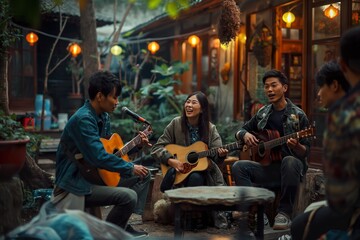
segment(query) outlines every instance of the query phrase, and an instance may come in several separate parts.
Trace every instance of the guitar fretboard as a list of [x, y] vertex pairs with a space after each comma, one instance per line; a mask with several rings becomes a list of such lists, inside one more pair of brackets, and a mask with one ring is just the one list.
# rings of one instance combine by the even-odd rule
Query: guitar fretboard
[[292, 134], [291, 134], [275, 139], [269, 141], [264, 143], [265, 149], [270, 149], [283, 144], [286, 143], [287, 140], [291, 138], [298, 139], [298, 133], [294, 133]]
[[222, 148], [226, 149], [230, 151], [242, 148], [242, 145], [240, 141], [236, 142], [222, 146], [223, 147], [213, 148], [205, 151], [199, 152], [197, 152], [198, 156], [198, 158], [208, 157], [209, 156], [214, 155], [216, 154], [218, 149], [221, 148]]
[[[132, 149], [136, 146], [141, 143], [141, 139], [140, 135], [135, 136], [132, 140], [127, 143], [119, 150], [114, 154], [120, 157], [125, 155]], [[149, 136], [151, 133], [152, 132], [147, 130], [149, 129], [147, 129], [143, 131], [146, 135], [147, 136]]]
[[297, 132], [281, 137], [270, 140], [266, 142], [264, 142], [264, 145], [265, 149], [270, 149], [283, 144], [286, 143], [287, 140], [291, 138], [296, 139], [298, 139], [310, 137], [314, 136], [315, 127], [313, 126], [310, 127], [304, 130]]

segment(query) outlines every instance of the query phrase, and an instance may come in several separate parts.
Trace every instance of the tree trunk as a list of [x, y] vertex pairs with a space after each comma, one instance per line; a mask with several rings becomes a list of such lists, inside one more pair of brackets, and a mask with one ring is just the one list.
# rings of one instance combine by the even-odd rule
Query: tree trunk
[[28, 154], [26, 154], [26, 160], [24, 165], [19, 174], [21, 179], [24, 183], [26, 188], [33, 190], [43, 188], [53, 188], [53, 176], [42, 169], [36, 164], [34, 159]]
[[84, 78], [84, 87], [85, 91], [84, 92], [85, 98], [88, 98], [88, 93], [87, 91], [89, 83], [89, 78], [93, 73], [99, 69], [98, 53], [97, 46], [96, 20], [94, 11], [93, 0], [80, 0], [80, 29], [82, 41], [83, 56]]
[[22, 184], [19, 178], [14, 177], [10, 181], [0, 182], [0, 237], [5, 234], [9, 232], [21, 224], [21, 210], [23, 198]]
[[[9, 108], [8, 89], [8, 55], [7, 51], [0, 53], [0, 110], [1, 110], [5, 112], [5, 114], [9, 114]], [[0, 42], [0, 46], [2, 47], [1, 44]]]

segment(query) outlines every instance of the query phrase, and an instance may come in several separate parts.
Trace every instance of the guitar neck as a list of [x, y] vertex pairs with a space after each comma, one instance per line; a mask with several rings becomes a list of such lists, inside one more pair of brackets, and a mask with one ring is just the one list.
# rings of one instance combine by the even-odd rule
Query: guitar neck
[[265, 149], [271, 149], [275, 147], [279, 146], [287, 142], [287, 140], [291, 138], [298, 139], [298, 132], [297, 132], [279, 138], [273, 139], [264, 143]]
[[240, 142], [233, 142], [235, 143], [228, 144], [221, 147], [215, 148], [210, 149], [205, 151], [199, 152], [197, 152], [199, 158], [207, 157], [216, 154], [218, 149], [221, 148], [222, 148], [226, 149], [230, 151], [235, 150], [241, 148], [241, 146]]
[[140, 135], [137, 135], [137, 136], [123, 146], [120, 150], [115, 153], [115, 155], [120, 156], [120, 157], [125, 155], [132, 149], [136, 146], [141, 143], [141, 139]]

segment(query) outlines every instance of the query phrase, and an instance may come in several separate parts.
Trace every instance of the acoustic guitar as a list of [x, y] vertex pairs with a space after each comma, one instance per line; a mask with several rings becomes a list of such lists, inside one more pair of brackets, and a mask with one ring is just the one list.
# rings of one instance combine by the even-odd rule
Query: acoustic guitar
[[268, 130], [266, 129], [258, 133], [252, 133], [261, 141], [255, 146], [249, 147], [246, 145], [244, 145], [243, 151], [250, 151], [249, 153], [251, 160], [258, 162], [264, 166], [268, 165], [274, 161], [281, 161], [282, 159], [281, 153], [281, 149], [273, 149], [286, 143], [288, 139], [292, 138], [295, 139], [299, 139], [313, 137], [315, 136], [315, 126], [311, 126], [308, 128], [300, 131], [281, 137], [277, 130]]
[[[127, 154], [128, 152], [140, 143], [141, 143], [141, 139], [140, 135], [138, 135], [124, 145], [122, 140], [119, 134], [115, 133], [114, 132], [109, 139], [101, 138], [100, 139], [103, 145], [106, 152], [112, 154], [114, 154], [129, 162], [130, 160]], [[105, 185], [110, 186], [118, 186], [119, 183], [121, 179], [120, 173], [116, 172], [112, 172], [104, 169], [98, 169], [98, 172]], [[150, 125], [148, 125], [146, 129], [142, 132], [145, 133], [147, 137], [148, 136], [153, 133]]]
[[[169, 144], [164, 147], [173, 155], [173, 157], [184, 163], [184, 170], [181, 172], [176, 172], [175, 180], [174, 185], [178, 184], [185, 180], [189, 174], [195, 171], [203, 171], [207, 169], [209, 165], [209, 161], [206, 157], [217, 154], [217, 151], [220, 147], [209, 149], [208, 148], [207, 144], [201, 141], [198, 141], [189, 146], [182, 146], [174, 144]], [[243, 149], [243, 143], [239, 141], [229, 144], [225, 145], [221, 147], [230, 150]], [[170, 167], [161, 163], [161, 170], [164, 177], [166, 173]]]

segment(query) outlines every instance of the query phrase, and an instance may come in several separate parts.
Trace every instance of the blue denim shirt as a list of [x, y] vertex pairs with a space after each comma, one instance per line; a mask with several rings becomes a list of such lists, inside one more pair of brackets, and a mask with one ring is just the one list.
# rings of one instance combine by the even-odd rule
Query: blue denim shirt
[[[88, 100], [87, 100], [83, 106], [70, 118], [62, 134], [61, 140], [72, 153], [82, 153], [85, 161], [92, 166], [114, 172], [119, 172], [123, 177], [131, 176], [134, 167], [133, 163], [128, 162], [112, 154], [106, 152], [100, 140], [101, 137], [109, 136], [111, 134], [109, 114], [105, 113], [98, 116]], [[56, 177], [55, 184], [61, 188], [76, 195], [86, 195], [91, 193], [91, 188], [92, 184], [85, 180], [80, 173], [77, 166], [74, 161], [70, 160], [65, 151], [64, 146], [60, 144], [57, 151], [56, 160]]]
[[[282, 123], [283, 127], [284, 136], [294, 133], [309, 127], [309, 122], [305, 113], [300, 108], [295, 105], [287, 98], [287, 104], [284, 113], [285, 116]], [[259, 132], [265, 128], [270, 115], [272, 112], [272, 103], [263, 107], [247, 122], [244, 125], [239, 132], [240, 132], [240, 137], [242, 140], [247, 132]], [[282, 148], [282, 152], [288, 153], [288, 155], [292, 155], [300, 159], [304, 164], [304, 170], [307, 170], [307, 156], [309, 155], [310, 147], [310, 143], [309, 139], [303, 138], [299, 140], [306, 148], [306, 152], [305, 157], [296, 156], [286, 144], [283, 144]]]

